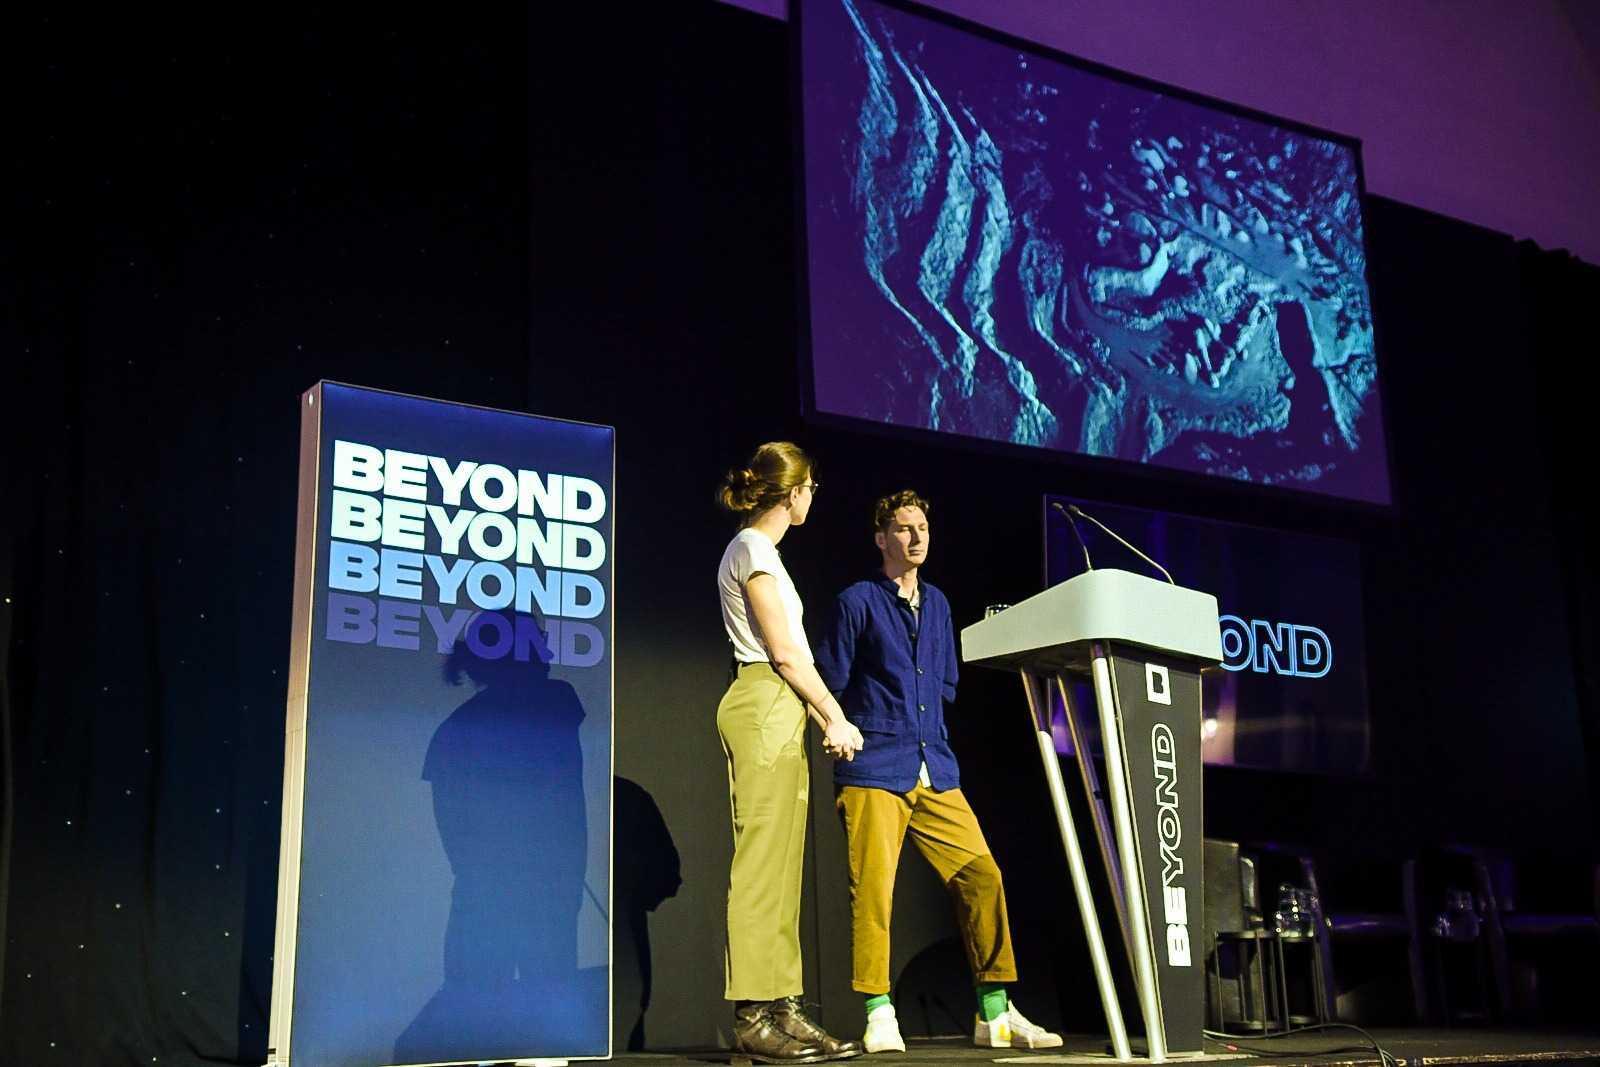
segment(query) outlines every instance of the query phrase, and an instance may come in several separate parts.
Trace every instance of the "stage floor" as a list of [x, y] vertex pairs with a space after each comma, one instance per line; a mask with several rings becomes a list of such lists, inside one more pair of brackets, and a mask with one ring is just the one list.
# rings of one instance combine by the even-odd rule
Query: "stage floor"
[[[1600, 1031], [1378, 1029], [1369, 1031], [1402, 1067], [1462, 1064], [1486, 1065], [1526, 1063], [1549, 1064], [1600, 1062]], [[865, 1056], [856, 1061], [864, 1067], [893, 1067], [897, 1064], [972, 1065], [987, 1063], [1016, 1064], [1111, 1064], [1103, 1036], [1068, 1035], [1064, 1048], [1043, 1051], [976, 1049], [959, 1039], [909, 1040], [907, 1053]], [[1237, 1051], [1209, 1041], [1205, 1057], [1174, 1058], [1174, 1062], [1255, 1062], [1286, 1067], [1293, 1065], [1380, 1067], [1379, 1056], [1353, 1031], [1336, 1031], [1323, 1035], [1301, 1035], [1270, 1040], [1239, 1040]], [[707, 1049], [656, 1053], [618, 1053], [612, 1062], [633, 1067], [698, 1067], [710, 1063], [728, 1063], [728, 1051]]]

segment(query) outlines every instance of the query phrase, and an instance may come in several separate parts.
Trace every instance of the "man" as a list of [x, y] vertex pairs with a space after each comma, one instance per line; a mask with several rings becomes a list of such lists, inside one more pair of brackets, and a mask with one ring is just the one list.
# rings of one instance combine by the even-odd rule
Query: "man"
[[889, 938], [893, 883], [906, 832], [949, 889], [976, 986], [977, 1006], [973, 1040], [979, 1047], [1058, 1047], [1062, 1038], [1028, 1021], [1008, 1000], [1005, 985], [1017, 979], [1000, 873], [972, 811], [960, 789], [957, 763], [948, 743], [942, 709], [956, 694], [957, 653], [948, 600], [919, 574], [929, 549], [928, 502], [909, 489], [876, 502], [873, 537], [881, 556], [881, 572], [842, 591], [815, 655], [817, 670], [866, 741], [853, 762], [835, 762], [836, 805], [847, 832], [852, 910], [852, 986], [866, 997], [867, 1025], [864, 1041], [868, 1052], [905, 1051], [889, 992]]

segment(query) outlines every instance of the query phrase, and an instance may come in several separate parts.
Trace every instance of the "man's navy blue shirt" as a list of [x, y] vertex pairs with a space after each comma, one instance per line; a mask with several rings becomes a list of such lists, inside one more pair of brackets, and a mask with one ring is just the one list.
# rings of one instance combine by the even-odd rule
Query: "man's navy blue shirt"
[[920, 579], [920, 609], [914, 613], [893, 580], [883, 575], [851, 584], [839, 596], [814, 651], [817, 670], [852, 722], [861, 730], [866, 744], [853, 761], [834, 761], [835, 781], [839, 785], [871, 786], [906, 794], [916, 786], [920, 764], [925, 761], [933, 789], [941, 791], [960, 786], [958, 765], [948, 743], [943, 704], [954, 700], [958, 677], [957, 658], [948, 600], [937, 588]]

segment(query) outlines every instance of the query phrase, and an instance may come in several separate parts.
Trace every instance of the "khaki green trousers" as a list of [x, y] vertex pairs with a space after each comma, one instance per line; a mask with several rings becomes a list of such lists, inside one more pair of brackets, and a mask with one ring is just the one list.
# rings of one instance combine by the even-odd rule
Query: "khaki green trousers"
[[717, 724], [728, 767], [734, 843], [727, 908], [727, 938], [725, 960], [725, 997], [730, 1000], [772, 1000], [803, 993], [799, 919], [809, 788], [805, 730], [806, 712], [797, 695], [768, 664], [743, 665], [718, 706]]
[[959, 789], [937, 792], [917, 784], [907, 795], [870, 787], [844, 786], [836, 789], [836, 805], [847, 834], [852, 916], [852, 988], [869, 996], [890, 992], [889, 957], [893, 889], [902, 845], [908, 829], [914, 843], [945, 884], [954, 905], [962, 942], [976, 982], [1011, 983], [1017, 978], [1001, 875], [972, 810]]

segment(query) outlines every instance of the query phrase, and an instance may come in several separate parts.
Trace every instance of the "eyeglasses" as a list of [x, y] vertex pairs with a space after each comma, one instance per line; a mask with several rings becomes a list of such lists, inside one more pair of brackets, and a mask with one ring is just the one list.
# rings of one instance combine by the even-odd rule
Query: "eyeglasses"
[[804, 483], [797, 487], [810, 490], [813, 495], [820, 489], [820, 483], [812, 482]]

